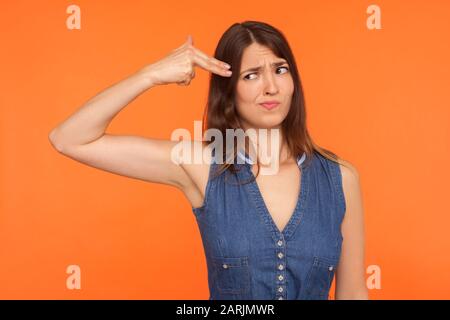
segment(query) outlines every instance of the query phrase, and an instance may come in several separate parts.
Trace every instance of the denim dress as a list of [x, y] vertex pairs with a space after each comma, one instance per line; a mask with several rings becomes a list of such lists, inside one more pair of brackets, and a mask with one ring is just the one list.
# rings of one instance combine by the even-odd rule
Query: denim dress
[[343, 238], [341, 232], [341, 225], [345, 212], [345, 202], [339, 165], [315, 152], [307, 162], [305, 153], [297, 157], [300, 173], [300, 189], [295, 209], [284, 229], [280, 231], [274, 222], [266, 206], [256, 181], [245, 183], [253, 178], [252, 163], [246, 155], [244, 164], [235, 164], [239, 171], [235, 174], [227, 170], [216, 176], [212, 174], [220, 165], [213, 160], [210, 166], [209, 178], [206, 186], [204, 204], [200, 207], [192, 208], [199, 228], [207, 264], [209, 295], [209, 300], [268, 300], [303, 299], [325, 300], [329, 298], [329, 292], [340, 257]]

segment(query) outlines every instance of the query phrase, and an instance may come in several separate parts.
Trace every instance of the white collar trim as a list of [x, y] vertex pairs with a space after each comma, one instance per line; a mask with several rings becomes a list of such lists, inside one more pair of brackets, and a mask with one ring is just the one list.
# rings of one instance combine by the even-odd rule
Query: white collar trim
[[[254, 165], [252, 164], [254, 164], [253, 160], [246, 156], [240, 151], [238, 151], [237, 156], [241, 158], [243, 160], [248, 164]], [[299, 155], [297, 159], [297, 164], [300, 166], [304, 161], [306, 158], [306, 153], [304, 152], [301, 157]]]

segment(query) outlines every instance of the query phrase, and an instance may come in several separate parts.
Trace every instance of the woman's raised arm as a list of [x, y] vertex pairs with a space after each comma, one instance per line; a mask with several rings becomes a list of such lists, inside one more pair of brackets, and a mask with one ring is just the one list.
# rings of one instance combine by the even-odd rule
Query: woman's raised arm
[[151, 182], [173, 185], [180, 188], [184, 188], [192, 183], [191, 179], [181, 166], [171, 159], [171, 151], [173, 146], [179, 142], [154, 139], [139, 136], [106, 134], [105, 131], [111, 121], [121, 110], [142, 93], [154, 86], [175, 83], [187, 86], [195, 75], [194, 66], [199, 66], [208, 71], [224, 76], [230, 76], [225, 63], [208, 56], [193, 46], [192, 39], [189, 35], [188, 41], [162, 59], [145, 67], [127, 78], [109, 87], [89, 100], [73, 114], [51, 131], [48, 138], [56, 150], [65, 155], [84, 164], [104, 170], [126, 176]]

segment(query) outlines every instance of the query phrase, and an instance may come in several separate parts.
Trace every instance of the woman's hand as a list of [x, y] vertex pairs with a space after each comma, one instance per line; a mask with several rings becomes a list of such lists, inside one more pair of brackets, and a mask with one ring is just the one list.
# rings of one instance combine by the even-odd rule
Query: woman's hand
[[231, 71], [228, 70], [228, 66], [226, 63], [209, 56], [193, 46], [193, 41], [191, 36], [189, 35], [187, 41], [181, 46], [172, 51], [170, 54], [154, 63], [143, 68], [141, 72], [147, 73], [151, 79], [153, 85], [164, 85], [172, 83], [176, 83], [179, 85], [189, 85], [191, 81], [195, 76], [194, 66], [198, 66], [208, 71], [219, 75], [225, 77], [231, 76]]

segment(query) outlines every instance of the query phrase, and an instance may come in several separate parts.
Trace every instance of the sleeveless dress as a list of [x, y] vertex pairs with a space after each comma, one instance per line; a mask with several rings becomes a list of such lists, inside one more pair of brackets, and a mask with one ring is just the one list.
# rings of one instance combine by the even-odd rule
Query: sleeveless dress
[[342, 241], [341, 225], [345, 212], [345, 204], [340, 166], [315, 151], [310, 162], [305, 166], [306, 153], [297, 157], [300, 173], [300, 189], [295, 209], [284, 229], [280, 231], [274, 222], [266, 206], [256, 181], [244, 183], [255, 176], [251, 170], [252, 163], [246, 155], [238, 154], [246, 160], [243, 164], [234, 164], [239, 170], [235, 175], [227, 170], [216, 177], [214, 173], [219, 164], [212, 160], [209, 171], [209, 178], [206, 186], [204, 204], [200, 207], [192, 208], [201, 236], [207, 264], [209, 295], [209, 300], [260, 300], [307, 299], [324, 300], [329, 298], [329, 291], [340, 257]]

